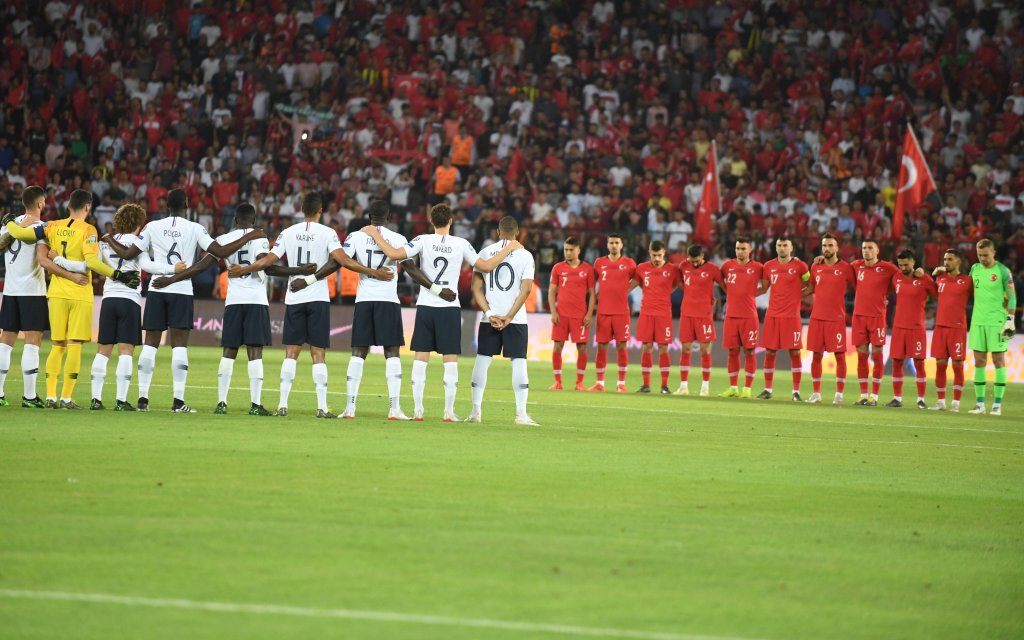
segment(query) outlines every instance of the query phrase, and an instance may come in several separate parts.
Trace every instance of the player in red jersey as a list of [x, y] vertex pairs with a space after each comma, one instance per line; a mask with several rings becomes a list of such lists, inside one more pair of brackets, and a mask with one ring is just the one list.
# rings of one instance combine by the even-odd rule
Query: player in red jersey
[[[762, 288], [762, 278], [763, 264], [750, 259], [751, 243], [747, 236], [738, 236], [735, 244], [736, 258], [725, 262], [721, 268], [723, 280], [722, 285], [727, 297], [726, 314], [723, 330], [723, 347], [729, 350], [728, 362], [729, 388], [720, 397], [750, 397], [756, 368], [755, 348], [758, 340], [759, 321], [755, 301], [756, 297], [764, 292]], [[745, 385], [742, 392], [738, 389], [738, 380], [741, 350], [743, 351], [745, 367]]]
[[800, 301], [805, 293], [804, 285], [810, 278], [807, 265], [801, 260], [792, 256], [792, 241], [784, 236], [776, 240], [777, 258], [764, 263], [762, 288], [769, 289], [771, 293], [763, 331], [761, 337], [761, 345], [766, 351], [764, 363], [765, 389], [757, 398], [771, 400], [773, 393], [773, 382], [777, 351], [784, 348], [789, 351], [793, 384], [792, 399], [797, 402], [801, 401], [799, 390], [802, 374], [800, 355], [802, 343], [802, 322], [800, 314]]
[[590, 328], [594, 315], [596, 301], [594, 271], [589, 264], [580, 260], [580, 247], [575, 237], [567, 237], [564, 242], [563, 252], [565, 260], [556, 264], [552, 270], [548, 298], [548, 303], [551, 314], [553, 349], [552, 360], [555, 382], [548, 390], [562, 390], [562, 352], [565, 341], [570, 340], [575, 343], [577, 351], [577, 364], [576, 391], [586, 391], [583, 383], [588, 357], [587, 352]]
[[946, 410], [947, 369], [949, 360], [953, 360], [953, 399], [949, 411], [958, 412], [964, 381], [964, 362], [967, 351], [967, 331], [966, 308], [968, 300], [973, 294], [973, 281], [970, 276], [961, 272], [962, 259], [959, 251], [953, 247], [945, 251], [942, 265], [933, 271], [936, 281], [938, 303], [931, 347], [931, 357], [936, 359], [936, 371], [935, 382], [938, 400], [930, 409], [942, 411]]
[[643, 295], [637, 329], [637, 337], [642, 343], [642, 368], [643, 384], [637, 393], [650, 393], [650, 375], [653, 362], [653, 345], [656, 341], [658, 346], [662, 385], [661, 394], [671, 393], [667, 385], [670, 369], [668, 346], [673, 340], [671, 298], [672, 291], [681, 284], [680, 274], [676, 266], [665, 261], [665, 245], [660, 241], [652, 241], [649, 247], [650, 261], [638, 265], [631, 288], [637, 286], [642, 287]]
[[593, 391], [605, 391], [605, 369], [607, 364], [609, 343], [614, 339], [616, 343], [618, 371], [617, 392], [626, 392], [625, 380], [628, 367], [628, 357], [627, 348], [630, 335], [630, 312], [627, 298], [636, 269], [636, 264], [633, 259], [622, 255], [623, 242], [618, 234], [612, 233], [607, 239], [608, 256], [599, 258], [595, 261], [594, 269], [598, 294], [597, 309], [597, 333], [598, 351], [595, 362], [597, 377], [596, 384], [588, 390]]
[[935, 282], [923, 269], [915, 268], [915, 257], [912, 251], [904, 250], [897, 255], [897, 264], [900, 271], [893, 279], [896, 295], [896, 309], [893, 325], [893, 332], [890, 344], [890, 356], [892, 360], [892, 376], [894, 399], [885, 405], [894, 408], [902, 407], [903, 372], [905, 359], [909, 357], [914, 359], [918, 397], [917, 408], [927, 409], [924, 398], [926, 390], [926, 380], [924, 362], [926, 350], [925, 307], [929, 295], [935, 296], [936, 291]]
[[853, 267], [838, 258], [838, 241], [834, 235], [827, 233], [822, 237], [822, 255], [815, 259], [810, 270], [810, 287], [814, 294], [811, 317], [808, 328], [807, 349], [813, 352], [812, 367], [812, 393], [806, 402], [814, 404], [821, 403], [821, 382], [823, 367], [822, 360], [825, 352], [833, 353], [836, 360], [836, 392], [833, 405], [842, 405], [847, 367], [845, 354], [848, 342], [846, 336], [846, 292], [848, 287], [854, 287], [856, 282]]
[[688, 259], [678, 265], [683, 285], [684, 297], [681, 305], [679, 337], [681, 343], [680, 366], [680, 385], [675, 395], [688, 395], [688, 380], [693, 342], [700, 343], [702, 381], [700, 396], [705, 397], [709, 395], [709, 385], [712, 362], [711, 349], [716, 336], [713, 314], [714, 308], [714, 283], [722, 284], [722, 276], [718, 266], [705, 260], [704, 250], [701, 246], [694, 244], [687, 249]]
[[[852, 327], [852, 342], [858, 353], [858, 377], [860, 388], [860, 399], [853, 404], [860, 406], [877, 406], [878, 395], [884, 370], [883, 348], [886, 338], [886, 315], [887, 295], [892, 285], [893, 277], [899, 273], [898, 268], [890, 262], [878, 259], [879, 247], [874, 240], [865, 240], [862, 244], [862, 259], [852, 263], [857, 279]], [[871, 394], [867, 393], [869, 370], [868, 362], [869, 344], [872, 364], [871, 379]]]

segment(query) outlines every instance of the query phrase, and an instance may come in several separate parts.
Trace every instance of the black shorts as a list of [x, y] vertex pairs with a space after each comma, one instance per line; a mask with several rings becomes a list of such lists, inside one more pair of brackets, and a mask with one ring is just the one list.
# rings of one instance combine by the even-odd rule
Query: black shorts
[[31, 295], [33, 296], [5, 295], [0, 300], [0, 330], [17, 332], [22, 331], [45, 331], [49, 329], [49, 319], [48, 304], [46, 296]]
[[413, 352], [434, 352], [444, 355], [459, 355], [461, 351], [461, 309], [457, 307], [441, 307], [417, 306], [413, 334], [410, 347]]
[[330, 303], [325, 301], [309, 302], [287, 305], [284, 323], [283, 340], [284, 345], [308, 345], [319, 348], [328, 348], [330, 341]]
[[351, 347], [365, 347], [374, 346], [391, 347], [404, 345], [404, 338], [400, 305], [392, 302], [370, 301], [355, 303], [351, 343]]
[[146, 331], [163, 331], [169, 329], [185, 329], [190, 330], [194, 328], [193, 296], [185, 294], [170, 294], [150, 290], [146, 298], [145, 308], [143, 314], [143, 324], [142, 328]]
[[526, 358], [528, 342], [528, 326], [524, 324], [510, 324], [500, 331], [496, 330], [488, 323], [481, 323], [478, 330], [477, 351], [479, 355], [490, 356], [504, 355], [508, 359]]
[[222, 332], [221, 347], [235, 349], [243, 345], [250, 346], [271, 346], [271, 331], [269, 313], [269, 307], [261, 304], [232, 304], [225, 307]]
[[102, 299], [99, 319], [98, 344], [104, 345], [123, 344], [140, 345], [142, 341], [141, 328], [141, 306], [131, 299], [113, 297]]

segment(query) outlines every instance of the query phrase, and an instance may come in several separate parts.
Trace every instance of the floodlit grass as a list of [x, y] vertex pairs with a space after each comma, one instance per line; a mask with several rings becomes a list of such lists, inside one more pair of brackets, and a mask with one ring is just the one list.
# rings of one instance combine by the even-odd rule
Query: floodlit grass
[[[788, 401], [789, 376], [778, 375], [772, 402], [543, 391], [550, 383], [549, 366], [533, 364], [530, 412], [541, 428], [515, 427], [508, 361], [494, 361], [481, 425], [442, 424], [440, 361], [428, 369], [427, 422], [389, 423], [382, 356], [368, 359], [357, 421], [316, 421], [308, 356], [301, 360], [288, 418], [250, 418], [244, 352], [236, 366], [228, 416], [214, 416], [218, 349], [192, 349], [187, 400], [201, 415], [170, 414], [170, 353], [161, 349], [150, 414], [0, 409], [0, 591], [0, 638], [321, 638], [483, 639], [591, 637], [788, 639], [849, 638], [1021, 638], [1024, 623], [1024, 389], [1010, 385], [1003, 417], [855, 407], [799, 406]], [[195, 601], [86, 602], [23, 597], [22, 590]], [[332, 410], [342, 409], [347, 354], [328, 355]], [[280, 348], [267, 351], [264, 404], [276, 408]], [[302, 612], [196, 609], [209, 602], [302, 607]], [[460, 367], [459, 415], [469, 413], [471, 356]], [[86, 405], [92, 349], [87, 347], [76, 399]], [[20, 373], [13, 369], [6, 386], [8, 400], [20, 398]], [[522, 627], [470, 626], [466, 618], [528, 624]], [[397, 614], [448, 616], [434, 624], [400, 618]], [[113, 407], [114, 362], [110, 363], [105, 400]], [[714, 371], [713, 392], [724, 389], [725, 371]], [[403, 408], [411, 414], [407, 361]], [[639, 385], [639, 367], [631, 368], [630, 389]], [[826, 402], [835, 387], [826, 375]]]

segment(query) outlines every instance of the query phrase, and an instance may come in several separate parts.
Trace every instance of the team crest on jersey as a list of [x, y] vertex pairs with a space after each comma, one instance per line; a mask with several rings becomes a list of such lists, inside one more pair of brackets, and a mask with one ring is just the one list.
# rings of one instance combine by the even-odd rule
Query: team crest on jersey
[[990, 274], [990, 281], [992, 282], [996, 282], [998, 278], [996, 274], [992, 274], [991, 276]]
[[86, 240], [86, 244], [91, 245], [95, 245], [97, 242], [97, 236], [95, 235], [89, 235]]
[[669, 274], [669, 272], [665, 271], [662, 272], [663, 277], [667, 277]]
[[708, 276], [707, 272], [702, 271], [700, 274], [701, 278], [707, 278]]
[[583, 278], [586, 276], [586, 273], [582, 271], [581, 271], [579, 272], [578, 273], [578, 277]]
[[790, 268], [788, 270], [787, 268], [787, 273], [792, 274], [794, 274], [796, 269]]
[[620, 264], [618, 268], [620, 269], [618, 270], [624, 270], [626, 269], [626, 265], [622, 264]]

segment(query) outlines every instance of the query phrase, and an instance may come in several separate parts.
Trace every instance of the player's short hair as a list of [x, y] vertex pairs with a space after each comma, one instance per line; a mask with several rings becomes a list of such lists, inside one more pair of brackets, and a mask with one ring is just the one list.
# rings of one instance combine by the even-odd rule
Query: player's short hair
[[995, 246], [992, 240], [988, 238], [983, 238], [977, 242], [976, 249], [995, 249]]
[[46, 195], [46, 191], [41, 187], [37, 185], [32, 185], [25, 188], [22, 192], [22, 202], [26, 209], [34, 208], [40, 199], [45, 199]]
[[574, 236], [570, 236], [564, 239], [564, 245], [576, 246], [578, 247], [579, 246], [579, 242]]
[[126, 203], [117, 209], [113, 222], [113, 228], [116, 233], [130, 233], [145, 223], [147, 216], [145, 208], [136, 203]]
[[91, 192], [81, 189], [75, 189], [71, 195], [68, 204], [68, 209], [72, 211], [81, 211], [86, 205], [90, 205], [93, 201], [93, 197]]
[[832, 234], [833, 233], [826, 232], [822, 237], [822, 241], [828, 240], [832, 240], [836, 241], [837, 245], [839, 242], [839, 238]]
[[916, 256], [912, 251], [908, 249], [903, 249], [905, 250], [900, 251], [897, 256], [897, 260], [912, 260], [916, 261]]
[[862, 245], [865, 244], [873, 244], [877, 247], [879, 246], [877, 241], [873, 239], [869, 238], [866, 238], [862, 240]]
[[519, 232], [519, 225], [515, 218], [511, 216], [505, 216], [500, 219], [498, 224], [499, 232], [507, 236], [517, 236]]
[[608, 240], [613, 238], [618, 239], [621, 241], [621, 235], [613, 232], [614, 233], [609, 233], [607, 236]]
[[652, 253], [661, 251], [665, 251], [666, 248], [664, 243], [659, 240], [655, 240], [650, 243], [649, 248], [649, 252]]
[[382, 224], [387, 222], [390, 217], [390, 209], [389, 205], [385, 200], [379, 199], [375, 199], [370, 202], [368, 209], [370, 219], [373, 224]]
[[439, 203], [431, 207], [429, 214], [431, 224], [436, 228], [443, 228], [452, 222], [452, 212], [449, 206], [443, 203]]
[[256, 208], [250, 203], [243, 203], [236, 208], [235, 219], [236, 223], [243, 222], [255, 223], [256, 215]]
[[952, 247], [945, 249], [944, 254], [949, 254], [954, 256], [962, 260], [962, 254], [959, 249]]
[[687, 255], [690, 257], [695, 258], [700, 256], [704, 254], [704, 248], [698, 244], [695, 243], [690, 245], [687, 249]]
[[166, 202], [168, 211], [174, 214], [182, 213], [186, 211], [188, 207], [187, 193], [182, 189], [173, 189], [168, 193]]
[[319, 193], [311, 192], [304, 196], [302, 204], [302, 209], [304, 216], [309, 217], [313, 216], [322, 210], [323, 204], [323, 200]]
[[786, 235], [784, 235], [777, 237], [775, 241], [776, 243], [783, 242], [788, 242], [793, 243], [793, 242], [792, 238]]
[[736, 241], [735, 239], [736, 244], [751, 244], [751, 241], [749, 237], [744, 235], [741, 235], [736, 237]]

